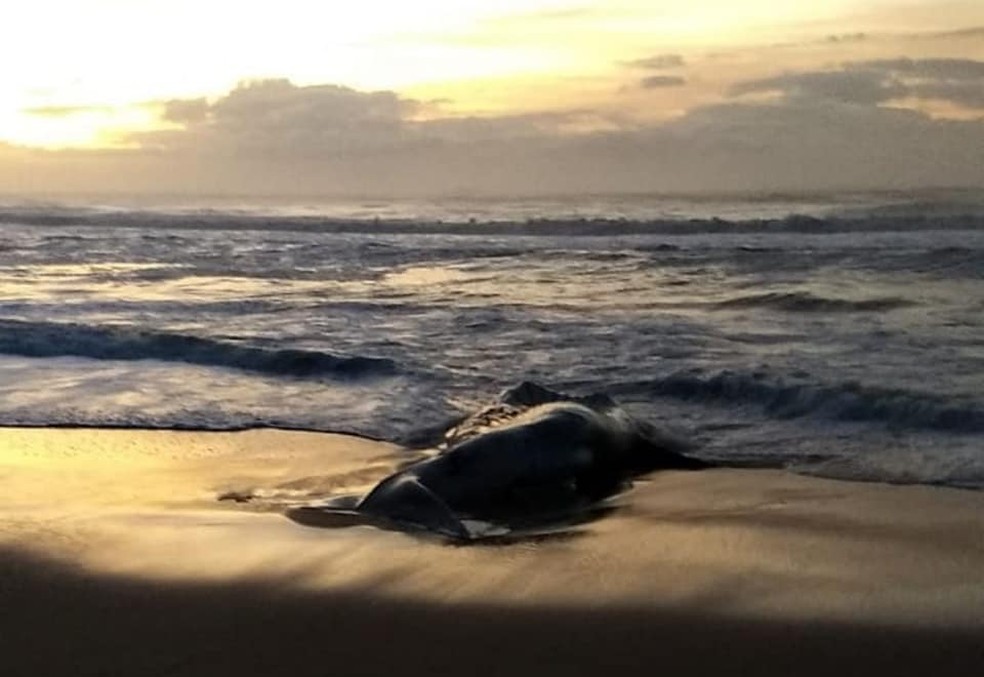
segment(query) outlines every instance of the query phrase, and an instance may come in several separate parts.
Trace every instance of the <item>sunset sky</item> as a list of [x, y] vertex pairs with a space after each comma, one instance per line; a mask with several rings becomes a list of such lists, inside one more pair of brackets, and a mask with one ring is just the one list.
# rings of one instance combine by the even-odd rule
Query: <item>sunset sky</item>
[[451, 0], [245, 3], [228, 0], [33, 0], [5, 9], [0, 86], [0, 192], [22, 194], [87, 192], [223, 194], [434, 195], [645, 191], [822, 190], [984, 185], [984, 4], [979, 0], [826, 0], [820, 1], [734, 0]]

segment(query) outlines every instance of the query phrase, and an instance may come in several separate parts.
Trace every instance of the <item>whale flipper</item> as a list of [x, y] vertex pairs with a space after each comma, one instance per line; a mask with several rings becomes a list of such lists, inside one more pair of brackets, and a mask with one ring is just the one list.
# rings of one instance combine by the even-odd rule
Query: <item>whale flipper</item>
[[408, 473], [400, 473], [385, 480], [375, 487], [357, 506], [357, 512], [390, 521], [441, 533], [460, 539], [467, 539], [472, 536], [461, 520], [442, 499], [418, 480], [416, 476]]
[[302, 525], [326, 528], [333, 528], [366, 525], [398, 531], [423, 531], [435, 533], [459, 540], [468, 540], [484, 532], [495, 532], [494, 525], [477, 521], [467, 526], [440, 498], [411, 475], [398, 473], [378, 485], [361, 500], [356, 496], [342, 496], [321, 504], [300, 506], [289, 509], [286, 514], [289, 519]]

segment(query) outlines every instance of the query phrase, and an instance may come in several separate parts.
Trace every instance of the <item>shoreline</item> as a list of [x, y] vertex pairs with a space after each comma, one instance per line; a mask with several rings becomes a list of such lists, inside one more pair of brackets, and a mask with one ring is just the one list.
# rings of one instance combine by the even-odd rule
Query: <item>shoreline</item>
[[[618, 499], [613, 514], [551, 538], [513, 544], [457, 547], [364, 527], [330, 530], [295, 525], [281, 514], [284, 503], [370, 485], [408, 454], [397, 446], [346, 435], [266, 429], [236, 432], [0, 428], [0, 664], [9, 675], [176, 674], [368, 674], [501, 673], [523, 668], [549, 674], [647, 673], [671, 667], [687, 674], [829, 674], [836, 671], [891, 670], [891, 674], [973, 674], [984, 659], [984, 493], [935, 487], [886, 485], [821, 479], [779, 471], [722, 469], [655, 473]], [[217, 501], [222, 490], [259, 489], [263, 500], [252, 506]]]
[[[122, 424], [91, 424], [65, 423], [29, 424], [0, 424], [0, 441], [6, 431], [102, 431], [144, 433], [178, 433], [220, 435], [263, 431], [306, 434], [355, 439], [401, 449], [411, 456], [426, 448], [414, 434], [404, 446], [398, 441], [354, 431], [268, 424], [255, 424], [218, 428], [182, 426], [162, 427]], [[970, 492], [984, 494], [984, 483], [971, 484], [947, 483], [940, 481], [910, 481], [861, 475], [855, 476], [834, 470], [825, 472], [814, 467], [799, 468], [794, 464], [771, 463], [762, 458], [733, 461], [721, 458], [708, 460], [714, 469], [738, 470], [751, 472], [766, 471], [776, 471], [816, 479], [881, 486], [908, 487], [919, 487]], [[452, 419], [451, 423], [459, 419]]]

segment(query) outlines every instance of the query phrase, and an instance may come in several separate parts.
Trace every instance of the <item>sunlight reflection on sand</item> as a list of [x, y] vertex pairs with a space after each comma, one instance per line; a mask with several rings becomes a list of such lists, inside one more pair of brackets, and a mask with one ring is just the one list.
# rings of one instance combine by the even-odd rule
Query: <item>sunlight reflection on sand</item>
[[979, 625], [984, 604], [984, 496], [973, 492], [855, 484], [800, 477], [776, 471], [716, 471], [656, 474], [622, 499], [622, 509], [561, 539], [496, 547], [449, 547], [439, 542], [365, 527], [329, 530], [299, 526], [267, 506], [216, 501], [223, 491], [290, 486], [358, 488], [395, 465], [402, 458], [393, 446], [345, 436], [263, 430], [234, 433], [0, 429], [0, 541], [112, 574], [183, 580], [260, 580], [292, 588], [363, 589], [382, 595], [447, 602], [496, 601], [513, 604], [636, 605], [694, 609], [728, 615], [847, 618], [922, 624]]

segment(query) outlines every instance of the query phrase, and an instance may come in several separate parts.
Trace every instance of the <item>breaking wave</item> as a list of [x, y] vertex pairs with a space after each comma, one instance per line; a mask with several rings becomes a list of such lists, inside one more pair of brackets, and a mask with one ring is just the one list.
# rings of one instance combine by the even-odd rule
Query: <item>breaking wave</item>
[[938, 230], [978, 230], [984, 228], [984, 215], [977, 208], [941, 214], [923, 211], [829, 215], [821, 217], [794, 213], [782, 217], [733, 219], [711, 218], [629, 218], [609, 216], [578, 217], [544, 216], [521, 219], [514, 215], [482, 220], [456, 218], [452, 215], [410, 218], [346, 217], [323, 215], [292, 215], [234, 210], [201, 209], [169, 211], [146, 209], [103, 209], [52, 205], [34, 206], [0, 205], [0, 224], [45, 226], [143, 228], [153, 232], [162, 229], [189, 230], [269, 230], [285, 232], [459, 234], [490, 235], [601, 236], [643, 234], [682, 235], [700, 233], [815, 233], [888, 232]]
[[295, 349], [269, 349], [183, 334], [149, 331], [123, 326], [96, 326], [68, 323], [36, 322], [2, 319], [0, 323], [0, 354], [39, 358], [71, 356], [102, 360], [157, 360], [211, 367], [222, 367], [283, 376], [308, 377], [362, 378], [395, 375], [399, 367], [391, 359], [362, 356], [341, 356], [319, 351]]
[[832, 385], [809, 383], [790, 383], [758, 373], [745, 373], [725, 370], [709, 375], [692, 371], [674, 373], [655, 381], [629, 386], [624, 390], [636, 392], [642, 391], [648, 395], [695, 401], [714, 401], [737, 405], [750, 404], [762, 407], [771, 417], [786, 418], [812, 416], [850, 422], [880, 422], [904, 428], [918, 428], [957, 433], [984, 433], [984, 409], [977, 403], [951, 400], [941, 396], [901, 389], [892, 389], [849, 382]]
[[745, 295], [725, 300], [714, 304], [716, 308], [725, 309], [766, 307], [789, 312], [874, 312], [891, 310], [916, 305], [913, 301], [897, 297], [887, 297], [856, 300], [824, 297], [804, 292], [768, 292], [759, 294]]

